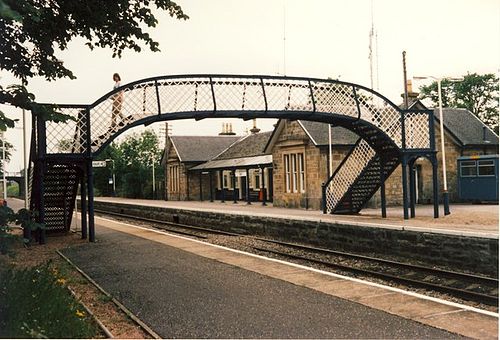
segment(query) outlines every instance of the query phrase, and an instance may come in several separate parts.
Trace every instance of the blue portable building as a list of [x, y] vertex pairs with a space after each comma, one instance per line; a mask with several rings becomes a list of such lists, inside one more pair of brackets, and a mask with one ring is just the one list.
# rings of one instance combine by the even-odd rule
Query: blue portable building
[[458, 179], [459, 197], [463, 200], [486, 201], [494, 201], [498, 202], [499, 198], [499, 162], [498, 155], [482, 155], [480, 156], [465, 156], [457, 158], [459, 173]]

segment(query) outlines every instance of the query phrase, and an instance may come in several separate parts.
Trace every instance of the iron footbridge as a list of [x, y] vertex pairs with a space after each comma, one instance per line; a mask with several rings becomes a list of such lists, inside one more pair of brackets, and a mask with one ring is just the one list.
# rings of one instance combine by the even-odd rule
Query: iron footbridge
[[[326, 179], [323, 188], [323, 209], [325, 213], [357, 214], [379, 189], [385, 215], [385, 181], [398, 166], [402, 165], [404, 212], [408, 219], [408, 209], [415, 205], [412, 189], [413, 171], [409, 171], [418, 157], [426, 157], [433, 163], [435, 214], [437, 218], [437, 170], [432, 110], [403, 110], [380, 94], [361, 85], [335, 80], [298, 77], [240, 75], [176, 75], [147, 78], [124, 85], [106, 94], [91, 104], [57, 104], [58, 111], [74, 118], [64, 123], [47, 122], [36, 112], [32, 112], [33, 126], [30, 159], [30, 209], [37, 211], [37, 219], [46, 225], [46, 232], [66, 232], [69, 228], [79, 185], [82, 198], [82, 217], [82, 225], [85, 238], [88, 227], [90, 241], [94, 241], [92, 159], [123, 132], [133, 127], [157, 122], [182, 119], [239, 118], [246, 120], [257, 118], [270, 118], [317, 121], [349, 129], [359, 136], [358, 141], [331, 177]], [[44, 232], [40, 236], [43, 242]]]

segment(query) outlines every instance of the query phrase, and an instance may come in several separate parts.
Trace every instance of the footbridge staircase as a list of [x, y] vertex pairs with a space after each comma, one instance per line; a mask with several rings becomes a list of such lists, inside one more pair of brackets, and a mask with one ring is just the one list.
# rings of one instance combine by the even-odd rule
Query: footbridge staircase
[[[404, 201], [407, 206], [406, 180], [406, 168], [414, 159], [425, 156], [435, 163], [433, 127], [433, 117], [431, 111], [414, 111], [402, 110], [380, 94], [360, 85], [340, 81], [297, 77], [224, 75], [181, 75], [148, 78], [127, 84], [108, 93], [91, 104], [56, 104], [57, 111], [72, 117], [67, 122], [59, 123], [45, 120], [40, 112], [32, 112], [33, 122], [30, 161], [30, 195], [31, 209], [36, 211], [38, 221], [47, 225], [40, 237], [42, 243], [46, 232], [64, 232], [69, 229], [79, 186], [82, 199], [82, 233], [86, 238], [88, 228], [89, 240], [94, 241], [93, 200], [93, 181], [92, 160], [115, 138], [126, 130], [136, 126], [177, 119], [238, 118], [245, 119], [262, 118], [295, 119], [317, 121], [344, 127], [356, 133], [361, 138], [323, 187], [323, 203], [325, 213], [358, 213], [395, 169], [401, 164], [403, 168]], [[113, 123], [112, 112], [119, 99], [120, 116], [118, 121]]]

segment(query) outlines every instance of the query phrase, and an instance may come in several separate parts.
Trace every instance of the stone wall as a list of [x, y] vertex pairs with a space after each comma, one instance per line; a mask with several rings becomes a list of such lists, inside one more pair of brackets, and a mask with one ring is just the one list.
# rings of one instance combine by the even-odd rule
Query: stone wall
[[[274, 195], [273, 204], [276, 206], [294, 208], [309, 206], [309, 190], [314, 190], [315, 188], [309, 185], [306, 178], [306, 183], [305, 192], [287, 193], [285, 186], [285, 176], [284, 155], [288, 153], [303, 153], [305, 157], [305, 166], [307, 170], [311, 159], [310, 153], [316, 155], [320, 153], [314, 146], [309, 144], [309, 139], [303, 130], [296, 121], [291, 124], [288, 120], [273, 150], [273, 175]], [[306, 176], [309, 176], [309, 174], [306, 169]]]
[[173, 222], [175, 218], [180, 223], [240, 233], [277, 238], [295, 242], [299, 242], [362, 254], [395, 257], [401, 260], [408, 260], [419, 261], [425, 264], [448, 267], [453, 270], [468, 271], [490, 275], [498, 275], [498, 238], [485, 238], [415, 231], [400, 227], [388, 228], [378, 227], [358, 226], [320, 221], [313, 221], [250, 215], [241, 215], [225, 213], [166, 208], [160, 207], [148, 207], [131, 204], [112, 203], [96, 201], [95, 208], [112, 212], [116, 212], [155, 219]]
[[[202, 175], [201, 181], [202, 195], [201, 199], [200, 198], [200, 172], [188, 172], [189, 180], [189, 200], [206, 200], [210, 200], [210, 175], [207, 173]], [[213, 174], [213, 185], [214, 199], [215, 197], [215, 192], [217, 183], [216, 178], [217, 174], [215, 171]]]
[[[321, 188], [328, 178], [328, 147], [316, 147], [309, 138], [297, 121], [285, 121], [285, 125], [273, 149], [273, 160], [274, 206], [282, 207], [299, 208], [321, 210], [322, 194]], [[305, 192], [287, 193], [285, 189], [285, 178], [284, 155], [289, 153], [303, 153], [306, 179]], [[334, 172], [351, 147], [337, 146], [332, 150], [333, 168]]]

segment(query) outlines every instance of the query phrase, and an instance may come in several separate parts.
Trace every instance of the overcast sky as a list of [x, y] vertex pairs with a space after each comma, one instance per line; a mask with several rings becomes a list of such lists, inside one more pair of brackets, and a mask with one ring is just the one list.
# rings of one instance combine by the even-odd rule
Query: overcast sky
[[[51, 83], [39, 78], [31, 80], [28, 87], [40, 102], [71, 103], [89, 104], [113, 88], [112, 74], [117, 71], [122, 77], [122, 84], [148, 77], [161, 75], [201, 73], [258, 74], [338, 78], [370, 87], [369, 36], [371, 25], [371, 0], [175, 0], [191, 18], [186, 21], [178, 21], [160, 12], [158, 27], [149, 32], [160, 44], [161, 52], [125, 52], [121, 59], [113, 59], [109, 50], [88, 50], [79, 38], [69, 45], [69, 49], [57, 55], [76, 76], [77, 80], [60, 80]], [[500, 0], [373, 0], [373, 13], [378, 45], [378, 91], [397, 104], [402, 101], [400, 95], [403, 91], [402, 50], [406, 50], [408, 76], [459, 76], [468, 73], [498, 73], [500, 56]], [[221, 120], [204, 120], [199, 122], [175, 121], [171, 123], [174, 135], [188, 135], [193, 134], [214, 135], [221, 131]], [[7, 139], [17, 147], [14, 157], [7, 167], [7, 171], [18, 171], [22, 166], [22, 135], [20, 129], [11, 129], [7, 134]], [[234, 131], [242, 135], [252, 123], [239, 120], [226, 120], [233, 122]], [[260, 119], [257, 125], [264, 130], [270, 130], [274, 121]], [[0, 83], [5, 85], [16, 81], [2, 71]], [[12, 118], [21, 118], [20, 111], [4, 107]], [[414, 84], [414, 90], [423, 83]]]

